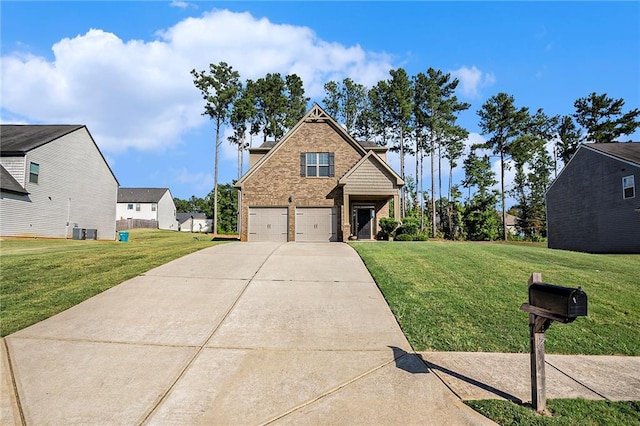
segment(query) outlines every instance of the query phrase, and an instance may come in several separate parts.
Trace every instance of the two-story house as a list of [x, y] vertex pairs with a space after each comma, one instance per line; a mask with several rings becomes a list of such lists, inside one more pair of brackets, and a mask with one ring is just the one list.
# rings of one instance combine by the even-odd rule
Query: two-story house
[[386, 163], [386, 148], [372, 143], [359, 143], [318, 105], [314, 106], [279, 142], [268, 142], [259, 147], [250, 150], [250, 169], [235, 185], [239, 189], [240, 235], [241, 241], [345, 241], [356, 238], [360, 240], [375, 239], [379, 231], [379, 219], [389, 216], [390, 200], [394, 202], [394, 217], [398, 218], [400, 189], [405, 183]]
[[599, 253], [640, 253], [640, 194], [638, 194], [638, 185], [640, 181], [640, 143], [595, 143], [580, 145], [576, 152], [546, 192], [547, 234], [549, 248]]
[[80, 125], [1, 125], [0, 130], [0, 236], [59, 238], [73, 238], [75, 231], [83, 229], [91, 230], [85, 238], [115, 240], [116, 203], [118, 182], [86, 126]]
[[140, 219], [155, 222], [158, 229], [171, 230], [178, 230], [178, 223], [176, 217], [176, 207], [169, 188], [119, 188], [118, 191], [116, 213], [118, 220], [131, 219]]

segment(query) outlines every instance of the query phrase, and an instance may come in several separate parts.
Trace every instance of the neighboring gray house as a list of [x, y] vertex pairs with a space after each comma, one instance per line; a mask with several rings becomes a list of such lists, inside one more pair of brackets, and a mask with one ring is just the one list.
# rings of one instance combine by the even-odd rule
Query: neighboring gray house
[[118, 182], [87, 128], [82, 125], [0, 125], [0, 236], [59, 238], [72, 238], [74, 227], [96, 230], [88, 238], [115, 240], [116, 203]]
[[203, 232], [207, 233], [212, 231], [212, 219], [208, 219], [204, 213], [199, 213], [189, 212], [187, 213], [177, 213], [177, 218], [179, 226], [179, 230], [183, 232]]
[[553, 248], [598, 253], [640, 253], [640, 195], [637, 190], [640, 179], [640, 143], [597, 143], [593, 144], [582, 144], [546, 192], [548, 248]]
[[167, 188], [118, 188], [117, 207], [116, 213], [118, 220], [129, 219], [139, 219], [156, 221], [158, 229], [173, 230], [178, 230], [178, 223], [176, 219], [176, 207], [169, 189]]

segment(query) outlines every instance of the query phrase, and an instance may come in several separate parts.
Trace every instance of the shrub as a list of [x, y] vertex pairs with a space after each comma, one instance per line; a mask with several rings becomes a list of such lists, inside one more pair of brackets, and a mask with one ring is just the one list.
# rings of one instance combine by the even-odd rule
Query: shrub
[[414, 236], [414, 241], [428, 241], [429, 237], [427, 233], [421, 232], [423, 233], [418, 233], [418, 234]]
[[413, 236], [408, 234], [399, 234], [393, 239], [396, 241], [413, 241]]
[[409, 216], [404, 218], [402, 224], [396, 231], [396, 237], [403, 234], [407, 234], [413, 236], [418, 233], [419, 225], [419, 220], [415, 217]]
[[381, 238], [388, 240], [390, 236], [391, 236], [398, 226], [399, 222], [391, 218], [385, 218], [380, 219]]

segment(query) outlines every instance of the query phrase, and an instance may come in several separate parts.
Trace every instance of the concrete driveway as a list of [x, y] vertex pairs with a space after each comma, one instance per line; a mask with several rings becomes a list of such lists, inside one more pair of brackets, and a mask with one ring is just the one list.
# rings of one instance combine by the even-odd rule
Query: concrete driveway
[[374, 282], [356, 252], [344, 243], [230, 243], [206, 249], [171, 262], [128, 281], [51, 318], [5, 338], [2, 345], [1, 424], [57, 425], [64, 424], [151, 424], [174, 425], [209, 424], [493, 424], [461, 403], [412, 351]]

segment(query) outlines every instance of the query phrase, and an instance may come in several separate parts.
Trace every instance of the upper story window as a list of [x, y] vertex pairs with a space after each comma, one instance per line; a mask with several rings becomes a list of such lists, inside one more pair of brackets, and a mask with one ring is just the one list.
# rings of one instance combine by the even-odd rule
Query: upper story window
[[139, 202], [137, 205], [136, 203], [136, 211], [138, 211], [138, 213], [141, 209]]
[[309, 152], [300, 154], [300, 175], [303, 177], [333, 177], [335, 173], [334, 170], [334, 153], [326, 152]]
[[32, 183], [38, 183], [39, 173], [39, 164], [32, 162], [30, 163], [29, 174], [29, 182]]
[[134, 204], [131, 203], [127, 204], [127, 210], [133, 210], [133, 205]]
[[622, 178], [623, 194], [623, 199], [635, 198], [635, 188], [634, 175], [630, 175], [632, 176], [627, 176]]
[[151, 211], [155, 212], [157, 209], [157, 204], [152, 204], [151, 207]]

